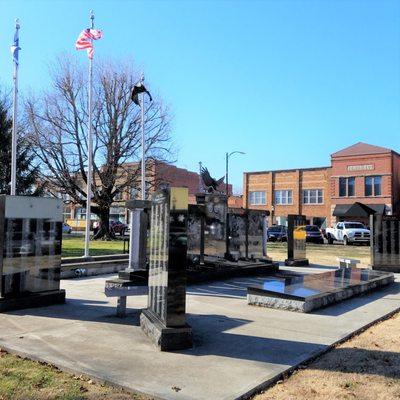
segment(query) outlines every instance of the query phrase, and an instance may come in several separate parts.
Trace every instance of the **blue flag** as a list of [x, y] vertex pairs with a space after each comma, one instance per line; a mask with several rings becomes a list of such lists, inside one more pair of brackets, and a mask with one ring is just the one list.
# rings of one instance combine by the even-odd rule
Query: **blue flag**
[[20, 48], [19, 45], [19, 25], [17, 25], [14, 37], [14, 41], [12, 46], [11, 47], [11, 51], [13, 58], [14, 63], [17, 65], [19, 64], [18, 56]]

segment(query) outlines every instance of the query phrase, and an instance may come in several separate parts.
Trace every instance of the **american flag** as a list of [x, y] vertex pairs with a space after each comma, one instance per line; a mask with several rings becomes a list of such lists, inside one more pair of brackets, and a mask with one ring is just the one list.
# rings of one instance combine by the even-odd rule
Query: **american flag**
[[91, 29], [87, 29], [83, 30], [80, 34], [76, 42], [76, 49], [78, 50], [87, 49], [87, 53], [90, 60], [91, 59], [93, 58], [94, 51], [93, 47], [92, 40], [97, 40], [101, 38], [102, 36], [102, 32], [101, 30]]

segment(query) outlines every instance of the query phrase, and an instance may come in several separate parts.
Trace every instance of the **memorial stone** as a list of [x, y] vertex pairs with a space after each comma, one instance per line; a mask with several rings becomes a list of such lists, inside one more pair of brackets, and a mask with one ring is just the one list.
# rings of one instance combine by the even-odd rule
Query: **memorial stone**
[[229, 230], [230, 234], [229, 243], [229, 250], [230, 254], [233, 259], [243, 259], [246, 257], [247, 249], [247, 215], [243, 212], [244, 213], [234, 213], [229, 213], [229, 224], [230, 228]]
[[306, 257], [306, 233], [305, 229], [306, 221], [306, 217], [303, 215], [298, 215], [288, 214], [288, 222], [287, 245], [288, 257], [285, 261], [285, 265], [292, 266], [305, 266], [309, 265], [309, 261]]
[[153, 196], [151, 211], [149, 284], [148, 308], [143, 311], [140, 318], [141, 326], [144, 331], [162, 351], [177, 350], [192, 347], [192, 330], [186, 322], [186, 281], [187, 247], [188, 192], [187, 188], [168, 188], [158, 192]]
[[224, 257], [226, 250], [226, 221], [228, 208], [227, 203], [227, 196], [219, 193], [202, 193], [196, 195], [197, 204], [205, 206], [205, 223], [204, 230], [205, 254], [211, 256]]
[[196, 205], [189, 205], [188, 220], [188, 227], [187, 231], [188, 239], [187, 249], [188, 253], [188, 260], [190, 265], [199, 265], [204, 264], [204, 230], [205, 214], [205, 210], [204, 206]]
[[62, 201], [58, 199], [21, 196], [12, 196], [0, 195], [0, 311], [5, 311], [63, 303], [65, 299], [65, 291], [60, 289], [61, 247], [62, 239]]
[[266, 218], [267, 216], [266, 212], [254, 210], [249, 210], [247, 213], [248, 222], [247, 237], [247, 252], [246, 257], [253, 259], [253, 258], [258, 259], [263, 258], [265, 249], [263, 244], [265, 239], [265, 233], [264, 226], [266, 222]]
[[396, 216], [392, 216], [377, 214], [370, 216], [371, 238], [371, 244], [370, 248], [371, 254], [371, 265], [374, 270], [378, 270], [394, 272], [400, 272], [400, 218]]

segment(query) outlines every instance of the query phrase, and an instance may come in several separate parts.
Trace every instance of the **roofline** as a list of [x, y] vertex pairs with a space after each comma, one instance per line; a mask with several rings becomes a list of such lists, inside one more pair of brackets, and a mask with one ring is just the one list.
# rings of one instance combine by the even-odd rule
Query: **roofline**
[[275, 172], [273, 173], [286, 172], [305, 171], [309, 171], [324, 170], [332, 168], [331, 166], [321, 166], [323, 167], [319, 167], [299, 168], [286, 169], [278, 170], [273, 170], [259, 171], [255, 171], [243, 172], [243, 174], [263, 174], [270, 173]]
[[397, 152], [391, 149], [386, 149], [388, 150], [384, 151], [377, 153], [378, 152], [369, 153], [369, 152], [361, 154], [353, 155], [336, 155], [336, 156], [334, 155], [340, 152], [340, 151], [330, 154], [331, 158], [341, 158], [356, 157], [360, 157], [368, 155], [379, 155], [388, 154], [390, 153], [395, 154], [400, 157], [400, 153]]

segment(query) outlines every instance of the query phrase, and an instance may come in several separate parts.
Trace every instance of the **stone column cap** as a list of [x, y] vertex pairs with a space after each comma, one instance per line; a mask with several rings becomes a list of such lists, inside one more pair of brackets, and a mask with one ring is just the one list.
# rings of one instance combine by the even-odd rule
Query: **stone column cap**
[[129, 209], [129, 210], [140, 209], [150, 209], [151, 207], [151, 201], [145, 200], [138, 200], [134, 199], [136, 200], [129, 200], [125, 202], [125, 207]]

